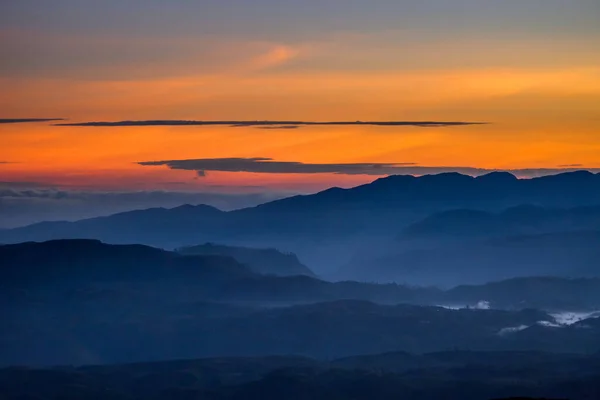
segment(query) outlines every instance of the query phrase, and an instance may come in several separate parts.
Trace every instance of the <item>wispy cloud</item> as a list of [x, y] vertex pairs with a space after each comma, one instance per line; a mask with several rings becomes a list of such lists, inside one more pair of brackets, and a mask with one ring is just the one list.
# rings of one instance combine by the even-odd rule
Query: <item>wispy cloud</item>
[[456, 172], [468, 175], [477, 176], [492, 172], [506, 171], [521, 177], [532, 177], [556, 174], [566, 172], [572, 172], [583, 169], [593, 172], [600, 172], [600, 168], [573, 168], [489, 169], [464, 166], [421, 166], [414, 163], [307, 163], [292, 161], [277, 161], [264, 157], [255, 157], [251, 158], [221, 158], [199, 159], [169, 160], [149, 161], [137, 162], [143, 166], [166, 166], [171, 169], [196, 171], [199, 177], [205, 176], [207, 172], [213, 171], [217, 172], [243, 172], [277, 174], [312, 174], [327, 173], [347, 175], [369, 175], [380, 176], [401, 174], [410, 175], [420, 175]]
[[63, 118], [20, 118], [22, 119], [14, 118], [3, 118], [5, 119], [0, 118], [0, 124], [21, 123], [47, 122], [60, 121], [66, 120]]
[[287, 120], [283, 121], [273, 120], [256, 120], [252, 121], [246, 120], [215, 120], [211, 121], [195, 120], [126, 120], [124, 121], [98, 121], [54, 124], [59, 126], [116, 127], [139, 126], [225, 126], [234, 128], [243, 127], [253, 127], [263, 129], [295, 129], [306, 126], [371, 126], [394, 127], [401, 126], [424, 127], [430, 127], [434, 128], [455, 126], [476, 125], [489, 124], [485, 122], [449, 121], [336, 121], [299, 121]]
[[295, 58], [300, 54], [300, 50], [294, 47], [288, 45], [278, 44], [270, 48], [265, 52], [253, 58], [251, 64], [254, 69], [263, 69], [275, 67], [286, 63]]

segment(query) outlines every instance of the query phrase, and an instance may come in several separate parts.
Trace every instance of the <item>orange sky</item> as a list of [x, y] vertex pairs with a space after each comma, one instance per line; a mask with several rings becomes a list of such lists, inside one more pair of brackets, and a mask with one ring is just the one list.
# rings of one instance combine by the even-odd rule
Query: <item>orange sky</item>
[[261, 130], [252, 128], [202, 127], [55, 127], [46, 123], [0, 124], [0, 162], [0, 182], [34, 182], [69, 188], [128, 190], [151, 189], [234, 190], [256, 187], [295, 191], [311, 191], [334, 185], [349, 186], [373, 180], [375, 176], [272, 174], [209, 172], [200, 179], [194, 172], [136, 165], [140, 161], [207, 158], [260, 157], [308, 163], [414, 163], [424, 166], [472, 167], [494, 169], [553, 168], [576, 163], [588, 168], [600, 168], [600, 51], [600, 35], [547, 32], [526, 28], [523, 21], [522, 32], [482, 30], [482, 34], [422, 35], [415, 40], [415, 31], [395, 26], [379, 30], [355, 31], [340, 29], [308, 37], [224, 35], [185, 35], [144, 37], [104, 31], [77, 35], [31, 26], [12, 27], [1, 31], [2, 44], [13, 56], [0, 75], [0, 118], [65, 117], [71, 122], [155, 119], [244, 120], [399, 120], [484, 121], [492, 124], [441, 128], [347, 126], [343, 127], [306, 127], [294, 130]]

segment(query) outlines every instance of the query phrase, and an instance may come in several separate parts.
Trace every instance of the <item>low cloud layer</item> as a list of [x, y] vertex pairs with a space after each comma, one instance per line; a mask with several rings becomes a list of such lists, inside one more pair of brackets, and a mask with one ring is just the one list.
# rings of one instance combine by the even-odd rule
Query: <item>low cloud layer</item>
[[233, 120], [223, 121], [181, 120], [146, 120], [142, 121], [124, 121], [104, 122], [100, 121], [92, 122], [64, 123], [56, 124], [58, 126], [76, 126], [99, 127], [153, 126], [226, 126], [235, 128], [240, 127], [251, 127], [263, 129], [295, 129], [307, 126], [351, 126], [355, 125], [392, 127], [397, 126], [428, 127], [435, 128], [455, 126], [475, 125], [488, 124], [484, 122], [444, 121], [319, 121], [281, 121], [273, 120], [239, 121]]
[[65, 120], [62, 118], [39, 118], [17, 119], [1, 119], [0, 117], [0, 124], [21, 123], [45, 122], [61, 121]]
[[137, 164], [144, 166], [166, 166], [171, 169], [196, 171], [199, 176], [205, 176], [207, 172], [243, 172], [281, 174], [310, 174], [327, 173], [347, 175], [370, 175], [379, 176], [403, 174], [408, 175], [420, 175], [456, 172], [468, 175], [477, 176], [492, 172], [505, 171], [520, 177], [534, 177], [576, 171], [584, 169], [593, 172], [600, 172], [600, 168], [573, 168], [525, 169], [489, 169], [459, 166], [420, 166], [413, 163], [308, 163], [289, 161], [275, 161], [269, 158], [261, 157], [251, 158], [222, 158], [144, 161]]

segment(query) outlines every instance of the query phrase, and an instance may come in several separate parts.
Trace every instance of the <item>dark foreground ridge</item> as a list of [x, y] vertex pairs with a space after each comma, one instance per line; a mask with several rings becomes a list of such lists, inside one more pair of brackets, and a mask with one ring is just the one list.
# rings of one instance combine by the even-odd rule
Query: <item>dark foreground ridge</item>
[[406, 353], [390, 353], [340, 359], [326, 362], [301, 357], [220, 358], [117, 365], [108, 366], [62, 367], [47, 369], [13, 368], [0, 369], [0, 392], [8, 399], [111, 399], [130, 400], [137, 399], [230, 399], [363, 400], [438, 400], [547, 399], [594, 400], [600, 391], [600, 357], [593, 355], [553, 354], [533, 352], [467, 352], [455, 351], [417, 355]]

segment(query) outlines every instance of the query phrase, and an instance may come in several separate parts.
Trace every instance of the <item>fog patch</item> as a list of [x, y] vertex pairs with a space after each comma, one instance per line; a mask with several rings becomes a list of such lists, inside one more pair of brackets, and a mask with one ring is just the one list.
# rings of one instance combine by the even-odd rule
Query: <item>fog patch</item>
[[502, 336], [513, 333], [518, 332], [519, 332], [528, 328], [530, 327], [527, 325], [519, 325], [521, 326], [513, 327], [509, 327], [501, 329], [498, 333], [498, 335]]
[[474, 304], [446, 304], [438, 305], [438, 307], [441, 307], [446, 309], [455, 310], [467, 309], [482, 310], [487, 310], [491, 309], [491, 305], [489, 301], [482, 300]]
[[[600, 311], [595, 311], [591, 312], [558, 312], [549, 314], [555, 321], [540, 321], [536, 322], [536, 325], [548, 328], [564, 328], [579, 323], [579, 322], [591, 319], [600, 318]], [[508, 327], [501, 329], [498, 333], [498, 335], [502, 336], [519, 332], [529, 328], [531, 326], [523, 325], [515, 327]], [[577, 325], [577, 327], [586, 328], [586, 325]]]
[[600, 311], [593, 311], [591, 312], [565, 312], [551, 313], [550, 315], [555, 319], [558, 324], [563, 325], [572, 325], [581, 321], [589, 319], [600, 318]]

